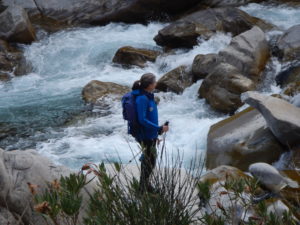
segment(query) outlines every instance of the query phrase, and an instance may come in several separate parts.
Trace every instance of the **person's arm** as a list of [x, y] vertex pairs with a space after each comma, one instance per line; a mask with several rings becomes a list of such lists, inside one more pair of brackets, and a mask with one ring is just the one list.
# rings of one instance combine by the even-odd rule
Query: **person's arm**
[[137, 97], [136, 105], [137, 103], [137, 108], [138, 120], [141, 125], [147, 128], [155, 129], [159, 130], [160, 128], [161, 127], [152, 122], [147, 119], [146, 116], [147, 111], [148, 101], [147, 97], [143, 96], [142, 96], [138, 98]]

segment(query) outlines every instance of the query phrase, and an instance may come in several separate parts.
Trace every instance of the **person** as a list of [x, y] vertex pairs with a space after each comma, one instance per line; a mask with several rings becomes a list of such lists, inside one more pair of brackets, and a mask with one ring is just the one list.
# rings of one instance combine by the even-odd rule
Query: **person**
[[152, 172], [155, 167], [156, 162], [157, 154], [156, 144], [158, 140], [158, 135], [168, 131], [169, 127], [166, 125], [158, 126], [158, 114], [157, 105], [155, 101], [153, 92], [156, 86], [156, 80], [155, 75], [151, 73], [148, 73], [141, 76], [140, 80], [134, 82], [132, 89], [132, 93], [136, 96], [135, 100], [136, 106], [136, 110], [139, 124], [140, 124], [138, 135], [135, 138], [141, 146], [143, 153], [141, 160], [140, 190], [143, 194], [144, 191], [153, 192], [154, 190], [150, 183], [150, 176]]

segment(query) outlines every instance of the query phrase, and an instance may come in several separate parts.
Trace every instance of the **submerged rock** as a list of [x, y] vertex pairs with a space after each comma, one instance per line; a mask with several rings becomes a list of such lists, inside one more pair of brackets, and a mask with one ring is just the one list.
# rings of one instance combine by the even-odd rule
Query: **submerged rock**
[[199, 38], [205, 39], [209, 39], [216, 31], [229, 32], [235, 36], [250, 29], [255, 25], [260, 27], [264, 30], [271, 27], [267, 23], [255, 17], [253, 17], [242, 11], [236, 8], [218, 8], [216, 9], [208, 9], [199, 11], [178, 20], [159, 31], [158, 35], [154, 39], [158, 45], [165, 46], [172, 48], [186, 47], [191, 48], [198, 43]]
[[95, 80], [94, 80], [90, 82], [83, 88], [82, 92], [82, 96], [84, 100], [88, 103], [96, 103], [96, 101], [100, 98], [110, 94], [120, 96], [130, 91], [129, 87], [124, 86], [110, 82], [103, 82]]
[[254, 90], [255, 86], [254, 82], [250, 79], [242, 75], [238, 69], [231, 65], [226, 63], [222, 63], [216, 67], [211, 74], [208, 75], [203, 81], [199, 90], [199, 96], [206, 99], [209, 104], [215, 109], [222, 112], [227, 113], [232, 113], [242, 105], [244, 105], [240, 99], [240, 94], [249, 90]]
[[151, 50], [138, 48], [134, 48], [130, 46], [126, 46], [119, 49], [118, 50], [115, 55], [112, 62], [121, 64], [125, 66], [131, 66], [133, 65], [138, 66], [143, 68], [146, 64], [148, 61], [153, 62], [155, 62], [156, 58], [160, 55], [160, 52], [158, 51]]
[[0, 38], [2, 38], [9, 41], [10, 42], [17, 42], [24, 43], [28, 44], [34, 41], [35, 41], [36, 37], [35, 36], [35, 32], [30, 22], [27, 14], [25, 10], [19, 6], [15, 5], [13, 5], [4, 10], [0, 15], [0, 24], [1, 22], [0, 31]]
[[264, 69], [269, 59], [270, 54], [269, 53], [269, 49], [268, 44], [266, 40], [265, 33], [258, 27], [256, 26], [251, 29], [233, 38], [231, 42], [228, 47], [227, 47], [219, 53], [220, 61], [222, 61], [232, 65], [239, 69], [241, 73], [254, 80], [258, 79], [261, 73]]
[[158, 80], [156, 88], [158, 90], [166, 92], [169, 91], [174, 92], [178, 94], [183, 92], [185, 88], [186, 88], [192, 85], [192, 77], [190, 71], [190, 69], [186, 66], [180, 66], [171, 71], [164, 75]]
[[254, 107], [262, 114], [266, 121], [268, 126], [276, 138], [283, 144], [291, 148], [298, 146], [300, 146], [300, 108], [293, 105], [284, 100], [270, 96], [266, 96], [257, 92], [247, 92], [242, 95], [242, 100], [246, 103]]
[[252, 108], [249, 108], [211, 126], [207, 139], [206, 166], [208, 169], [212, 169], [222, 165], [228, 165], [236, 167], [242, 170], [247, 170], [250, 164], [257, 162], [263, 162], [272, 163], [276, 161], [280, 158], [281, 154], [285, 152], [285, 148], [278, 141], [267, 126], [265, 121], [261, 114], [256, 110]]
[[300, 58], [300, 24], [292, 27], [287, 30], [279, 39], [276, 45], [277, 49], [275, 53], [280, 59], [284, 61], [299, 60]]

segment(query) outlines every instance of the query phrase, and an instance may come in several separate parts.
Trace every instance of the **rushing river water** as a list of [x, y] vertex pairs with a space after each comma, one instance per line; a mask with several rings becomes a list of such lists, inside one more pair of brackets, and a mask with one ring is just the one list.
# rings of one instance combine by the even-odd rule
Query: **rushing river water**
[[[102, 27], [88, 28], [80, 28], [62, 31], [43, 38], [37, 42], [24, 47], [26, 58], [33, 64], [34, 72], [25, 76], [13, 78], [9, 83], [0, 83], [0, 122], [14, 125], [18, 132], [18, 136], [1, 140], [0, 146], [8, 150], [33, 148], [59, 163], [76, 168], [88, 161], [98, 162], [107, 159], [112, 160], [120, 158], [124, 163], [132, 158], [132, 152], [137, 152], [138, 148], [133, 139], [126, 134], [126, 124], [122, 119], [120, 102], [107, 99], [108, 108], [105, 114], [86, 117], [78, 116], [86, 109], [81, 98], [81, 90], [91, 80], [109, 81], [129, 86], [145, 72], [152, 72], [159, 78], [165, 73], [180, 65], [190, 65], [197, 54], [217, 53], [231, 42], [231, 35], [219, 33], [207, 41], [199, 41], [199, 45], [190, 51], [178, 50], [172, 55], [161, 57], [154, 63], [149, 63], [146, 68], [124, 69], [112, 63], [112, 59], [117, 49], [125, 45], [153, 49], [159, 49], [153, 40], [154, 35], [166, 24], [152, 23], [146, 26], [140, 25], [110, 24]], [[157, 94], [160, 98], [159, 108], [160, 122], [170, 120], [170, 130], [166, 137], [168, 155], [178, 151], [184, 154], [186, 162], [193, 157], [196, 151], [204, 153], [206, 149], [206, 138], [210, 126], [226, 116], [214, 113], [204, 101], [197, 98], [197, 92], [202, 81], [199, 81], [179, 95], [171, 93], [161, 93]], [[252, 4], [240, 8], [251, 14], [263, 18], [276, 25], [281, 29], [285, 29], [300, 22], [300, 10], [286, 7], [273, 7]], [[270, 63], [273, 78], [281, 67], [276, 60]], [[266, 87], [268, 91], [274, 91], [274, 86], [267, 82]]]

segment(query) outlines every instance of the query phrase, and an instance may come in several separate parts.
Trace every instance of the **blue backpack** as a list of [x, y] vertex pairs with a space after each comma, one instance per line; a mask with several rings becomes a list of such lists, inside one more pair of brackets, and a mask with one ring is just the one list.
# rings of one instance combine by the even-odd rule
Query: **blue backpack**
[[136, 99], [137, 95], [132, 94], [132, 92], [128, 92], [130, 93], [126, 93], [122, 98], [121, 103], [122, 101], [123, 116], [124, 120], [127, 120], [128, 122], [128, 134], [130, 134], [134, 137], [137, 138], [139, 133], [140, 133], [140, 125], [138, 121], [138, 117], [136, 107]]

